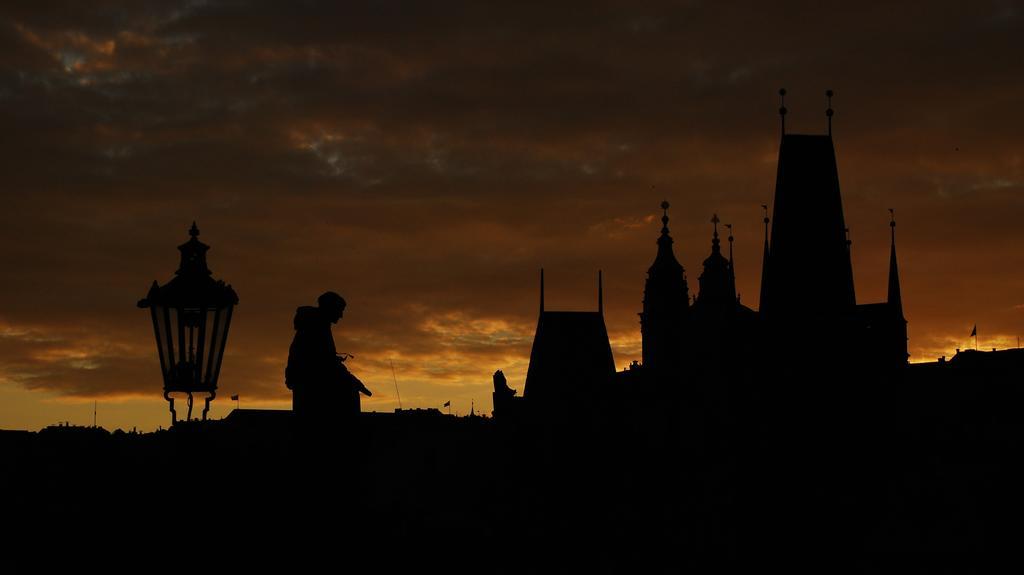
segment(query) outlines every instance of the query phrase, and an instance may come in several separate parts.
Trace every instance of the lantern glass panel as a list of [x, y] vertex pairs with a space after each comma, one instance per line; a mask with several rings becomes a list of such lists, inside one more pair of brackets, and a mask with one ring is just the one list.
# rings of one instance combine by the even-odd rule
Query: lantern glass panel
[[169, 344], [174, 354], [172, 363], [176, 366], [182, 363], [184, 350], [183, 349], [181, 334], [181, 327], [179, 321], [179, 310], [175, 307], [168, 307], [170, 329], [169, 333], [170, 339]]
[[211, 382], [214, 371], [214, 362], [218, 355], [217, 346], [219, 334], [222, 330], [223, 310], [219, 309], [211, 310], [212, 317], [208, 319], [207, 327], [209, 340], [209, 351], [205, 359], [204, 374], [204, 382]]
[[208, 308], [205, 313], [204, 346], [203, 363], [201, 367], [202, 371], [202, 382], [208, 385], [213, 381], [212, 376], [212, 361], [217, 352], [217, 335], [214, 330], [222, 330], [217, 319], [219, 314], [221, 314], [221, 310]]
[[200, 308], [194, 307], [184, 307], [181, 311], [183, 335], [184, 339], [184, 360], [191, 373], [190, 378], [195, 381], [197, 361], [201, 359], [198, 356], [199, 351], [200, 329], [201, 318], [200, 313]]

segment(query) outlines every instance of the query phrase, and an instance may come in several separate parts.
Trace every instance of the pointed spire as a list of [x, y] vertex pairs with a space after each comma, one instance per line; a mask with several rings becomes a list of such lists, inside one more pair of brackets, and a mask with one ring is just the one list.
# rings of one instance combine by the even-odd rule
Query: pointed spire
[[658, 247], [658, 251], [654, 262], [648, 272], [650, 274], [655, 272], [660, 269], [682, 270], [682, 266], [679, 264], [674, 255], [672, 246], [673, 240], [670, 235], [668, 225], [669, 219], [667, 211], [670, 206], [669, 202], [665, 199], [660, 206], [663, 211], [661, 232], [657, 241]]
[[785, 88], [780, 88], [778, 92], [780, 99], [780, 106], [779, 111], [781, 126], [781, 135], [785, 136], [785, 117], [788, 111], [784, 103], [784, 99], [787, 92]]
[[831, 138], [832, 134], [832, 117], [834, 114], [834, 110], [832, 109], [831, 100], [834, 94], [833, 90], [830, 89], [825, 92], [828, 102], [828, 106], [826, 112], [827, 119], [828, 123], [828, 134]]
[[603, 274], [602, 270], [599, 270], [598, 275], [598, 312], [603, 315]]
[[891, 207], [889, 210], [891, 219], [890, 223], [891, 233], [891, 242], [888, 287], [888, 295], [887, 299], [890, 306], [894, 308], [898, 313], [901, 318], [903, 316], [900, 285], [895, 244], [895, 230], [896, 224], [894, 215], [894, 211]]

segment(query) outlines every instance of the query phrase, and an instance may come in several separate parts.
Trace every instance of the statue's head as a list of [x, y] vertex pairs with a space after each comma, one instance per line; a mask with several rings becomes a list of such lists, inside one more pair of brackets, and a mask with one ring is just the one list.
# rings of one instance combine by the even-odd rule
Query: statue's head
[[346, 303], [343, 297], [334, 292], [328, 291], [318, 297], [318, 306], [327, 316], [332, 323], [336, 323], [343, 315]]

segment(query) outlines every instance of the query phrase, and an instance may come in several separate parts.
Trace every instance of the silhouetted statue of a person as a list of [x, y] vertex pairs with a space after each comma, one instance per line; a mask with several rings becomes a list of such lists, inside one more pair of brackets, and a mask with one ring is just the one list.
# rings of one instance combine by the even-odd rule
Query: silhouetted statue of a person
[[286, 374], [286, 386], [293, 391], [293, 412], [302, 419], [325, 421], [332, 417], [351, 417], [360, 411], [360, 391], [370, 397], [371, 392], [345, 367], [343, 357], [337, 354], [330, 327], [343, 317], [346, 301], [337, 293], [327, 292], [318, 297], [318, 307], [304, 306], [298, 308], [294, 319], [295, 336], [290, 347]]

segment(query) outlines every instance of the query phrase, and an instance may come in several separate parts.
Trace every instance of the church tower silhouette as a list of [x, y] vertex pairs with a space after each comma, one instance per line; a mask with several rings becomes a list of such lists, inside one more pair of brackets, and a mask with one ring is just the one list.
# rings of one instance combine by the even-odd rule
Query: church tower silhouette
[[780, 106], [782, 132], [779, 152], [773, 216], [770, 221], [765, 213], [766, 239], [762, 276], [760, 315], [769, 336], [765, 343], [774, 346], [776, 357], [785, 357], [787, 349], [798, 341], [802, 360], [825, 364], [838, 362], [873, 369], [883, 365], [896, 366], [907, 364], [906, 320], [903, 316], [895, 249], [895, 223], [892, 219], [888, 302], [857, 305], [856, 300], [848, 230], [844, 217], [832, 128], [831, 89], [825, 93], [829, 100], [827, 133], [821, 135], [785, 134], [785, 105]]
[[845, 225], [834, 146], [831, 135], [783, 134], [780, 147], [774, 207], [763, 293], [760, 310], [767, 318], [821, 316], [831, 317], [848, 313], [856, 303], [851, 260]]
[[699, 292], [694, 306], [698, 308], [712, 308], [724, 311], [731, 311], [735, 309], [736, 301], [735, 280], [731, 261], [722, 256], [718, 229], [719, 219], [716, 213], [711, 221], [714, 225], [711, 253], [703, 262], [703, 270], [699, 278]]
[[649, 269], [644, 291], [643, 310], [640, 314], [642, 342], [642, 361], [646, 369], [664, 372], [677, 371], [680, 366], [685, 345], [689, 298], [689, 292], [684, 268], [675, 257], [672, 239], [669, 232], [667, 211], [670, 206], [666, 200], [661, 205], [663, 212], [661, 234], [657, 241], [658, 249], [656, 257]]
[[598, 277], [598, 309], [594, 311], [555, 311], [545, 308], [544, 289], [544, 269], [540, 273], [540, 310], [523, 393], [535, 416], [560, 416], [580, 412], [583, 406], [598, 395], [597, 390], [615, 374], [615, 366], [603, 312], [603, 281], [600, 271]]

